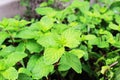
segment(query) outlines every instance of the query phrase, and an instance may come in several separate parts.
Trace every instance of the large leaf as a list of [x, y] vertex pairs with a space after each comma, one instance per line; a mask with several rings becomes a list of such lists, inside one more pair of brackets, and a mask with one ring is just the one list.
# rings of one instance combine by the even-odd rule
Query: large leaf
[[32, 39], [37, 37], [37, 35], [36, 31], [33, 31], [27, 28], [25, 28], [25, 29], [20, 31], [15, 37], [19, 38], [28, 39]]
[[0, 32], [0, 46], [9, 35], [7, 32], [1, 31]]
[[45, 16], [41, 18], [40, 22], [40, 26], [41, 30], [45, 32], [49, 30], [53, 27], [53, 19], [49, 17]]
[[64, 53], [64, 48], [63, 47], [61, 48], [56, 48], [52, 47], [54, 48], [46, 48], [44, 54], [44, 59], [47, 65], [48, 64], [53, 64], [59, 60]]
[[56, 15], [56, 11], [49, 7], [38, 7], [40, 8], [36, 8], [36, 11], [38, 14], [50, 16], [52, 17]]
[[15, 51], [15, 47], [11, 46], [8, 46], [4, 48], [0, 51], [0, 56], [2, 57], [6, 57], [10, 54]]
[[44, 47], [52, 47], [55, 46], [53, 47], [58, 46], [57, 42], [55, 40], [55, 34], [51, 33], [47, 33], [45, 34], [38, 39], [37, 42], [43, 46]]
[[33, 79], [41, 79], [43, 77], [47, 77], [48, 74], [53, 71], [54, 67], [53, 65], [46, 65], [46, 61], [45, 63], [43, 57], [42, 57], [40, 58], [38, 59], [40, 60], [37, 60], [36, 64], [32, 71], [32, 75]]
[[5, 58], [5, 63], [7, 64], [7, 68], [8, 67], [14, 66], [14, 65], [28, 55], [23, 52], [14, 52], [7, 56], [6, 60]]
[[119, 80], [120, 78], [120, 67], [118, 67], [115, 72], [114, 79], [115, 80]]
[[82, 58], [83, 56], [84, 54], [85, 56], [85, 51], [78, 49], [74, 49], [69, 52], [75, 55], [79, 57], [77, 58]]
[[72, 48], [76, 47], [80, 44], [79, 37], [80, 39], [80, 34], [79, 30], [73, 29], [75, 28], [71, 28], [66, 30], [62, 33], [61, 40], [62, 38], [64, 42], [63, 45], [67, 47]]
[[[65, 53], [61, 58], [60, 61], [59, 70], [63, 71], [69, 69], [70, 67], [76, 71], [77, 73], [81, 73], [82, 72], [82, 68], [79, 58], [73, 54], [69, 53]], [[65, 68], [65, 69], [64, 70], [64, 68]]]
[[34, 40], [28, 40], [26, 44], [26, 48], [32, 53], [37, 52], [38, 53], [43, 49], [41, 45], [40, 45]]
[[29, 71], [33, 71], [32, 70], [36, 64], [36, 62], [39, 58], [39, 56], [35, 55], [31, 56], [31, 57], [28, 62], [27, 64], [27, 68]]
[[16, 69], [12, 67], [11, 67], [6, 70], [0, 73], [3, 75], [4, 79], [5, 78], [9, 80], [16, 80], [18, 78], [18, 74]]

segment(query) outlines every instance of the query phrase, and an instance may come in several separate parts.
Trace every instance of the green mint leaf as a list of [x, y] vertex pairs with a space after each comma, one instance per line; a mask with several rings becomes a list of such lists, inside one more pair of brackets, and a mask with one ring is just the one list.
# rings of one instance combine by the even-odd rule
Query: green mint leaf
[[109, 25], [109, 29], [110, 28], [114, 30], [120, 31], [120, 26], [113, 23], [110, 23]]
[[61, 38], [62, 39], [64, 40], [64, 44], [63, 45], [70, 48], [74, 48], [78, 46], [80, 43], [80, 39], [79, 41], [80, 37], [80, 33], [81, 34], [79, 30], [75, 30], [74, 28], [71, 28], [66, 30], [62, 33]]
[[3, 31], [0, 31], [0, 46], [2, 44], [7, 37], [9, 37], [8, 33]]
[[70, 53], [76, 55], [79, 59], [83, 57], [85, 55], [85, 51], [77, 49], [74, 49], [70, 51]]
[[41, 79], [43, 77], [47, 77], [48, 74], [53, 71], [54, 67], [53, 65], [46, 65], [46, 63], [43, 58], [44, 57], [42, 57], [38, 59], [35, 66], [32, 71], [32, 75], [33, 79]]
[[45, 15], [50, 16], [52, 17], [56, 15], [56, 11], [52, 8], [48, 7], [38, 7], [37, 9], [36, 7], [36, 12], [41, 15]]
[[26, 29], [20, 31], [15, 37], [17, 38], [28, 39], [32, 39], [37, 37], [37, 35], [36, 31], [33, 31], [26, 28]]
[[[12, 67], [13, 66], [18, 62], [27, 56], [27, 54], [23, 52], [14, 52], [10, 54], [10, 56], [9, 54], [5, 60], [5, 62], [7, 66], [8, 67]], [[14, 57], [14, 58], [13, 59], [13, 57]], [[8, 62], [9, 62], [9, 63], [8, 64]]]
[[19, 74], [22, 73], [27, 74], [25, 75], [31, 76], [32, 74], [28, 69], [24, 68], [19, 68], [18, 72]]
[[3, 70], [5, 70], [7, 67], [5, 63], [4, 59], [0, 59], [0, 71]]
[[45, 16], [41, 18], [40, 23], [40, 27], [43, 32], [45, 32], [49, 30], [53, 27], [53, 19], [47, 16]]
[[36, 64], [36, 62], [39, 58], [40, 57], [36, 55], [32, 55], [34, 56], [31, 56], [27, 64], [27, 69], [30, 71], [34, 70], [33, 69]]
[[43, 49], [41, 45], [40, 45], [34, 40], [28, 40], [26, 43], [26, 48], [32, 53], [36, 52], [37, 53], [38, 53]]
[[16, 80], [18, 78], [18, 74], [17, 70], [13, 67], [11, 67], [6, 70], [0, 73], [2, 74], [4, 78], [11, 80]]
[[33, 80], [31, 77], [23, 73], [20, 73], [18, 76], [18, 80]]
[[10, 54], [15, 51], [15, 47], [11, 46], [6, 46], [8, 47], [4, 47], [0, 52], [0, 56], [2, 57], [6, 57]]
[[[65, 70], [69, 69], [70, 67], [78, 73], [81, 73], [82, 71], [82, 67], [81, 63], [79, 59], [76, 55], [70, 53], [66, 53], [61, 57], [60, 61], [59, 65], [60, 65], [59, 69], [64, 71]], [[65, 68], [65, 69], [62, 68], [66, 67]], [[64, 67], [64, 65], [65, 65], [65, 66]], [[68, 68], [68, 66], [69, 66], [69, 67]]]
[[62, 47], [63, 48], [58, 48], [52, 47], [54, 48], [45, 48], [44, 57], [44, 61], [45, 59], [46, 64], [53, 64], [59, 60], [64, 53], [64, 48]]
[[58, 46], [58, 44], [55, 39], [57, 35], [53, 33], [47, 32], [49, 33], [45, 33], [42, 37], [41, 35], [40, 37], [37, 41], [38, 43], [44, 47], [53, 47]]

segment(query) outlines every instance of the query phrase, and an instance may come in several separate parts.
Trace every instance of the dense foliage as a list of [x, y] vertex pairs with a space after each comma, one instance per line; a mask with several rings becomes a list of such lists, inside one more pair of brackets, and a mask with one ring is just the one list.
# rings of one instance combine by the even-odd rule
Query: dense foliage
[[[103, 5], [96, 4], [91, 7], [88, 1], [74, 0], [69, 6], [62, 10], [58, 10], [50, 7], [49, 8], [46, 2], [42, 3], [40, 7], [36, 8], [36, 12], [42, 16], [40, 20], [33, 19], [30, 21], [23, 20], [18, 20], [13, 18], [7, 19], [3, 19], [0, 23], [0, 80], [6, 80], [4, 79], [13, 80], [40, 80], [58, 80], [58, 78], [62, 80], [81, 80], [79, 79], [85, 80], [89, 79], [98, 80], [119, 80], [120, 76], [120, 65], [119, 63], [120, 59], [119, 55], [120, 55], [120, 14], [119, 1], [114, 1], [108, 4], [104, 3]], [[75, 78], [75, 74], [80, 75]], [[54, 77], [54, 75], [59, 77]]]

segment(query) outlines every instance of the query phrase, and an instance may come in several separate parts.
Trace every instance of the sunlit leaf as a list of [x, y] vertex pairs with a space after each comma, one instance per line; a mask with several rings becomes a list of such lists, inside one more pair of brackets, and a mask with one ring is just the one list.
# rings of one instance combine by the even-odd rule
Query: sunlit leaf
[[46, 48], [44, 54], [44, 59], [47, 65], [48, 64], [52, 64], [58, 61], [64, 53], [64, 48]]
[[[6, 60], [5, 58], [5, 63], [7, 64], [7, 68], [8, 67], [14, 66], [14, 65], [28, 55], [23, 52], [14, 52], [7, 56]], [[14, 58], [13, 59], [13, 57], [14, 57]], [[8, 62], [9, 62], [9, 63], [8, 64]]]
[[3, 76], [4, 77], [6, 77], [4, 78], [11, 80], [9, 79], [13, 80], [16, 80], [18, 78], [18, 74], [17, 70], [13, 67], [11, 67], [1, 73]]
[[70, 29], [65, 30], [62, 34], [61, 39], [65, 40], [64, 41], [64, 44], [63, 45], [67, 47], [73, 48], [78, 46], [80, 44], [79, 37], [80, 39], [80, 34], [82, 34], [78, 31], [80, 30]]
[[35, 66], [32, 71], [32, 75], [33, 79], [41, 79], [43, 77], [47, 77], [48, 74], [53, 71], [53, 67], [54, 69], [53, 65], [46, 65], [46, 63], [44, 61], [43, 57], [42, 57], [38, 59]]
[[40, 7], [36, 8], [36, 12], [39, 14], [44, 15], [51, 16], [51, 17], [56, 15], [56, 11], [53, 9], [49, 7], [41, 7], [39, 8]]
[[27, 65], [27, 69], [30, 71], [32, 71], [35, 65], [36, 65], [36, 61], [40, 58], [38, 57], [40, 56], [35, 55], [31, 56], [31, 57], [28, 62]]
[[41, 18], [40, 23], [41, 30], [45, 32], [49, 30], [53, 27], [53, 19], [49, 17], [45, 16]]
[[[82, 72], [82, 68], [81, 63], [78, 57], [73, 54], [69, 53], [65, 53], [65, 54], [61, 57], [60, 62], [59, 66], [60, 64], [59, 68], [61, 71], [68, 70], [70, 67], [78, 73], [81, 73]], [[65, 69], [64, 70], [64, 68], [65, 68]]]
[[75, 55], [79, 57], [77, 58], [82, 58], [85, 53], [83, 50], [75, 49], [74, 49], [69, 52]]
[[9, 34], [7, 32], [1, 31], [0, 32], [0, 46], [2, 44], [7, 37], [9, 37]]
[[31, 53], [36, 52], [38, 53], [43, 49], [41, 45], [39, 45], [36, 41], [32, 40], [28, 40], [26, 44], [26, 47]]

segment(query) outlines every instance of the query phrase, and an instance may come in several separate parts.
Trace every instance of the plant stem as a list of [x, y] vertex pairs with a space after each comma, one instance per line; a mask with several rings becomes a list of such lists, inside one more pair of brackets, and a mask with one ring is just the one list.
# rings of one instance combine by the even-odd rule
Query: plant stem
[[116, 53], [120, 51], [120, 49], [117, 49], [117, 50], [107, 53], [109, 54]]
[[109, 66], [111, 67], [116, 66], [114, 65], [118, 64], [118, 61], [117, 61], [113, 63]]
[[11, 33], [7, 30], [5, 31], [10, 35], [10, 39], [11, 39], [13, 46], [14, 44], [14, 38], [13, 38]]

